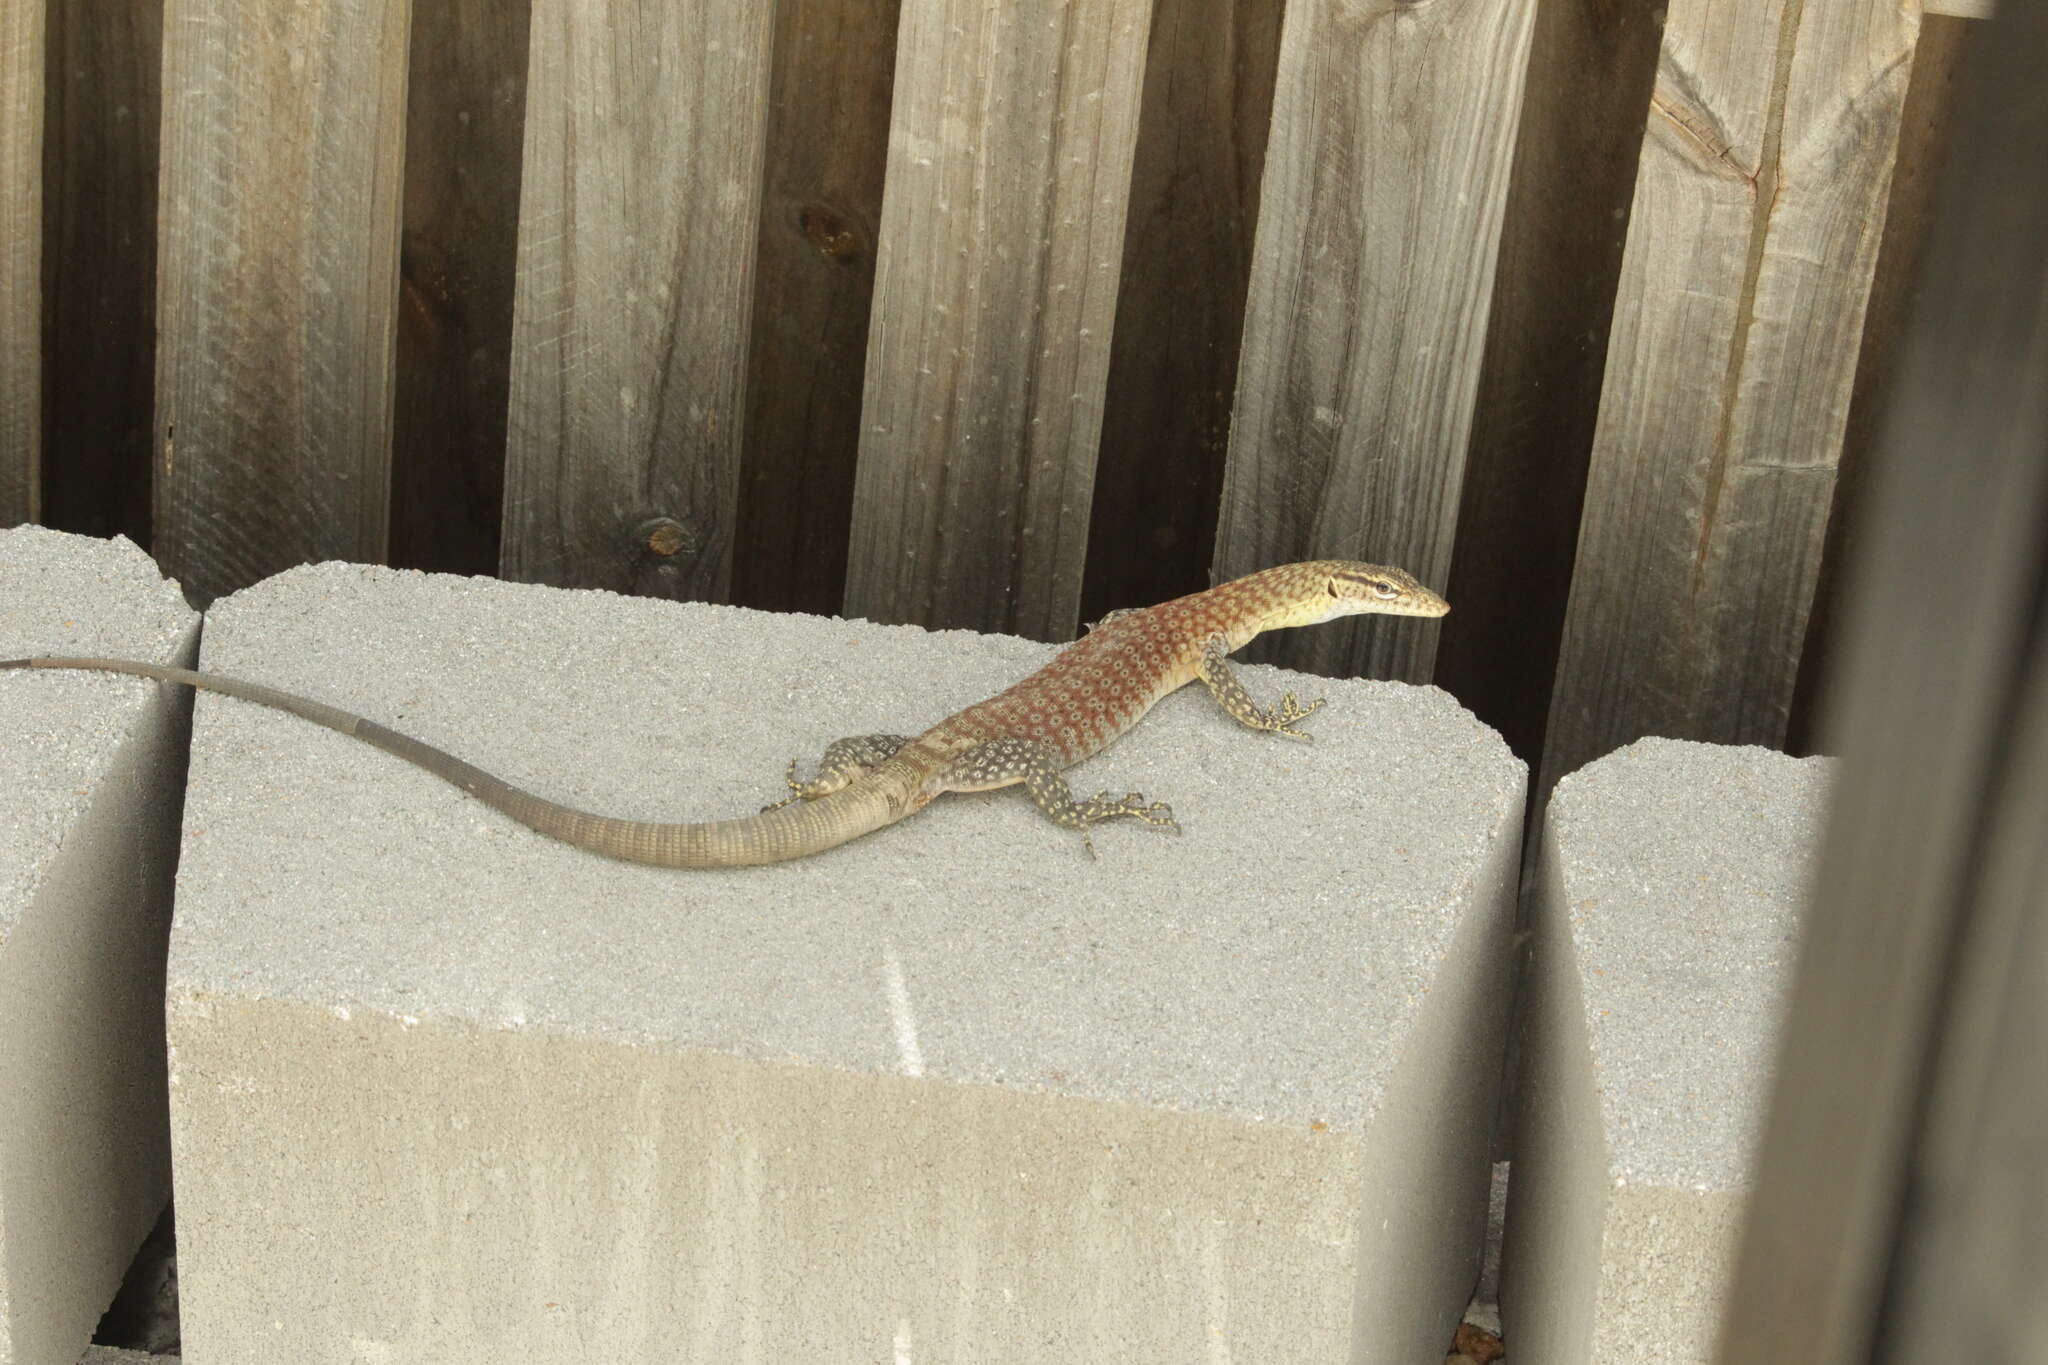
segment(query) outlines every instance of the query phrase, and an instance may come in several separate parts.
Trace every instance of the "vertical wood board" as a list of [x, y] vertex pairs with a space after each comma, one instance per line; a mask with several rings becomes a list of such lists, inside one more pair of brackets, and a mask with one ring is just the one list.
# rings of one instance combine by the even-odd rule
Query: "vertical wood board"
[[1534, 767], [1540, 760], [1570, 581], [1585, 481], [1641, 143], [1641, 123], [1657, 65], [1660, 20], [1648, 6], [1614, 5], [1608, 0], [1546, 0], [1538, 5], [1457, 525], [1447, 596], [1455, 608], [1442, 623], [1434, 677]]
[[980, 0], [904, 0], [845, 604], [849, 615], [1070, 639], [1077, 620], [1151, 0], [1065, 0], [1034, 6], [989, 5]]
[[0, 527], [35, 519], [40, 511], [41, 419], [41, 274], [45, 32], [44, 0], [0, 0]]
[[1155, 0], [1091, 514], [1082, 618], [1091, 621], [1116, 608], [1164, 601], [1208, 586], [1240, 353], [1253, 240], [1278, 58], [1282, 0]]
[[[1327, 556], [1392, 563], [1441, 588], [1447, 577], [1534, 10], [1533, 0], [1477, 0], [1431, 5], [1294, 0], [1286, 17], [1216, 556], [1216, 578], [1229, 578], [1282, 561]], [[1274, 641], [1262, 654], [1296, 667], [1425, 681], [1431, 676], [1438, 625], [1358, 618]]]
[[47, 363], [43, 521], [71, 531], [103, 537], [119, 533], [150, 546], [153, 427], [162, 0], [77, 0], [50, 8], [49, 177], [46, 203]]
[[1884, 0], [1682, 0], [1671, 7], [1647, 120], [1539, 787], [1644, 733], [1722, 742], [1782, 743], [1819, 565], [1912, 54], [1918, 12]]
[[511, 579], [718, 601], [729, 592], [741, 455], [741, 417], [768, 81], [773, 0], [536, 0], [533, 11], [514, 319], [501, 572]]
[[1966, 103], [1872, 469], [1866, 534], [1854, 550], [1826, 738], [1843, 756], [1838, 792], [1805, 931], [1718, 1359], [1728, 1365], [1863, 1365], [1871, 1361], [2028, 1359], [2039, 1339], [2044, 1180], [2039, 979], [2044, 971], [2042, 829], [2048, 706], [2048, 229], [2048, 175], [2013, 152], [2048, 145], [2048, 10], [2030, 6], [1981, 37], [1966, 71]]
[[490, 574], [498, 565], [528, 41], [529, 0], [444, 0], [417, 7], [411, 46], [399, 304], [390, 559], [397, 566], [466, 574]]
[[393, 339], [409, 0], [315, 0], [290, 6], [219, 0], [167, 0], [165, 10], [155, 443], [155, 547], [157, 560], [201, 603], [297, 563], [330, 558], [381, 561], [387, 536]]
[[1935, 187], [1952, 156], [1956, 120], [1961, 113], [1965, 59], [1987, 30], [1983, 23], [1932, 14], [1927, 11], [1917, 36], [1879, 250], [1858, 350], [1855, 379], [1844, 431], [1835, 495], [1801, 654], [1784, 744], [1785, 751], [1802, 756], [1817, 752], [1820, 707], [1843, 608], [1844, 566], [1861, 536], [1860, 518], [1869, 501], [1861, 495], [1870, 457], [1896, 376], [1898, 354], [1910, 319], [1920, 263], [1930, 228]]
[[[1890, 1321], [1881, 1333], [1896, 1360], [1937, 1360], [1954, 1351], [1967, 1360], [1995, 1359], [2017, 1340], [2037, 1343], [2048, 1326], [2048, 1303], [2041, 1302], [2043, 1267], [2048, 1261], [2048, 1157], [2041, 1140], [2048, 1131], [2048, 1068], [2041, 1067], [2040, 1041], [2048, 1036], [2048, 839], [2043, 839], [2043, 814], [2048, 811], [2048, 616], [2035, 613], [2030, 654], [2012, 698], [2009, 757], [1988, 788], [1977, 847], [1979, 875], [1960, 908], [1967, 920], [1944, 991], [1941, 1026], [1929, 1058], [1925, 1088], [1928, 1118], [1915, 1146], [1899, 1234], [1900, 1290], [1882, 1305]], [[2038, 568], [2048, 591], [2048, 543]]]
[[741, 532], [735, 553], [733, 600], [752, 607], [833, 615], [844, 600], [853, 488], [887, 149], [899, 0], [778, 0], [746, 409], [747, 457], [739, 511]]

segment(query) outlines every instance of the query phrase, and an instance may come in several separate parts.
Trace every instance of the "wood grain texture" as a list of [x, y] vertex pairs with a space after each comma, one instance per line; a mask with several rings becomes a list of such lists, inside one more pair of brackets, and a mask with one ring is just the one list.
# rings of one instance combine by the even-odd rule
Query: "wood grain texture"
[[499, 556], [529, 18], [528, 0], [442, 0], [415, 7], [407, 106], [405, 178], [398, 329], [390, 562], [397, 566], [467, 574], [492, 574]]
[[1547, 0], [1538, 7], [1462, 493], [1447, 594], [1455, 609], [1442, 625], [1434, 677], [1533, 766], [1540, 760], [1551, 685], [1554, 680], [1613, 310], [1641, 144], [1641, 119], [1654, 81], [1660, 30], [1653, 9], [1625, 0]]
[[2048, 9], [2024, 6], [1975, 44], [1951, 170], [1945, 177], [1912, 320], [1874, 456], [1867, 533], [1855, 550], [1827, 742], [1843, 756], [1838, 791], [1806, 929], [1718, 1359], [1729, 1365], [1857, 1365], [1877, 1361], [2028, 1359], [2039, 1354], [2044, 1181], [2041, 981], [2044, 968], [2043, 798], [2048, 782], [2048, 357], [2048, 176], [2015, 172], [2014, 148], [2048, 145]]
[[[2041, 1138], [2048, 1130], [2048, 1070], [2041, 1067], [2040, 1042], [2048, 1036], [2048, 838], [2043, 838], [2043, 813], [2048, 811], [2048, 616], [2036, 612], [2028, 660], [2017, 680], [2009, 722], [2010, 758], [1987, 792], [1978, 853], [1982, 874], [1965, 902], [1966, 926], [1944, 993], [1942, 1027], [1927, 1071], [1928, 1119], [1914, 1151], [1911, 1185], [1899, 1234], [1902, 1291], [1893, 1299], [1884, 1338], [1899, 1360], [1932, 1360], [1959, 1349], [1964, 1359], [1995, 1359], [2019, 1340], [2037, 1344], [2048, 1329], [2048, 1305], [2040, 1302], [2044, 1267], [2048, 1264], [2048, 1165]], [[2048, 590], [2048, 544], [2038, 567]], [[2009, 1322], [2015, 1305], [2027, 1317]]]
[[[1534, 7], [1532, 0], [1481, 0], [1419, 5], [1387, 0], [1295, 0], [1286, 16], [1214, 572], [1220, 581], [1275, 562], [1330, 556], [1395, 564], [1440, 587], [1447, 579]], [[1439, 632], [1435, 622], [1394, 629], [1358, 618], [1327, 630], [1284, 635], [1262, 656], [1307, 669], [1427, 681]]]
[[1207, 587], [1227, 448], [1284, 5], [1276, 0], [1155, 0], [1093, 497], [1081, 617], [1092, 621], [1119, 607], [1164, 601]]
[[844, 598], [847, 553], [894, 72], [899, 0], [778, 0], [746, 409], [747, 452], [734, 565], [733, 601], [763, 609], [835, 614]]
[[1151, 0], [1069, 0], [1034, 6], [989, 5], [980, 0], [904, 0], [845, 604], [846, 612], [886, 620], [1070, 639], [1076, 626]]
[[49, 7], [50, 80], [46, 212], [48, 306], [45, 311], [48, 366], [43, 515], [46, 524], [93, 536], [124, 534], [145, 547], [151, 543], [151, 497], [162, 0], [79, 0]]
[[1671, 5], [1644, 140], [1538, 791], [1589, 760], [1646, 734], [1777, 747], [1783, 740], [1826, 530], [1918, 16], [1890, 0], [1683, 0]]
[[155, 553], [199, 603], [297, 563], [330, 558], [382, 561], [387, 537], [393, 342], [409, 0], [313, 0], [289, 6], [236, 0], [167, 0], [165, 9], [155, 454]]
[[0, 527], [35, 519], [40, 511], [42, 344], [41, 274], [43, 219], [42, 183], [45, 41], [44, 0], [0, 0]]
[[1861, 520], [1868, 503], [1862, 487], [1892, 387], [1931, 222], [1935, 188], [1952, 157], [1955, 126], [1963, 102], [1965, 58], [1988, 30], [1981, 22], [1930, 15], [1923, 20], [1916, 43], [1878, 258], [1874, 270], [1837, 474], [1836, 492], [1798, 670], [1784, 743], [1785, 751], [1802, 756], [1819, 752], [1819, 723], [1843, 607], [1845, 580], [1841, 568], [1851, 558], [1862, 533]]
[[772, 0], [605, 0], [601, 3], [538, 0], [533, 10], [511, 380], [502, 570], [507, 578], [676, 598], [722, 600], [729, 591], [741, 457], [741, 415], [768, 85]]

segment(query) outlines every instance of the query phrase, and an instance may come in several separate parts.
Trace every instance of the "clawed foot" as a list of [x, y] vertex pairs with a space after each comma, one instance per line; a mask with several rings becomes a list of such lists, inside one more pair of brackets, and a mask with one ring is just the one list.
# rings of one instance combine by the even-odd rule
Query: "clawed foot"
[[1293, 728], [1296, 723], [1312, 715], [1324, 706], [1325, 700], [1320, 698], [1304, 707], [1299, 703], [1295, 694], [1290, 691], [1284, 695], [1276, 711], [1266, 713], [1262, 718], [1266, 723], [1266, 727], [1276, 733], [1304, 741], [1311, 741], [1314, 736]]
[[1079, 805], [1079, 827], [1085, 847], [1092, 857], [1098, 855], [1089, 836], [1088, 826], [1094, 823], [1122, 817], [1136, 818], [1152, 826], [1177, 834], [1181, 832], [1169, 805], [1163, 802], [1147, 802], [1141, 793], [1131, 792], [1119, 798], [1104, 790]]
[[761, 808], [763, 814], [778, 810], [806, 798], [806, 786], [797, 780], [798, 760], [792, 757], [784, 780], [792, 794], [776, 802]]
[[1083, 816], [1090, 823], [1121, 817], [1134, 817], [1152, 825], [1162, 827], [1178, 833], [1179, 829], [1169, 805], [1163, 802], [1146, 803], [1142, 793], [1128, 793], [1120, 799], [1105, 791], [1100, 792], [1083, 804]]

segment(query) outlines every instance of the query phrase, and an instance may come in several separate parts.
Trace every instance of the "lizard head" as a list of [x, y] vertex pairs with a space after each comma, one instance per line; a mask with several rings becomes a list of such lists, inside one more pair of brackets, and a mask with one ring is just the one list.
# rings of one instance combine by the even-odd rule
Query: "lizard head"
[[1283, 609], [1263, 625], [1264, 629], [1315, 624], [1352, 614], [1373, 613], [1440, 618], [1450, 610], [1447, 602], [1402, 569], [1352, 561], [1326, 560], [1288, 566], [1280, 572], [1289, 580], [1280, 595]]
[[1409, 574], [1398, 568], [1346, 561], [1333, 561], [1328, 563], [1329, 574], [1328, 592], [1343, 614], [1367, 612], [1440, 618], [1450, 610], [1448, 603]]

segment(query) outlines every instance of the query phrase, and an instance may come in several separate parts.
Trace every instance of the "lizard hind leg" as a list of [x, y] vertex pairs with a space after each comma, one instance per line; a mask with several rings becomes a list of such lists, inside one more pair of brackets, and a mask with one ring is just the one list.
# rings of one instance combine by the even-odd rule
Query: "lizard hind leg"
[[784, 779], [792, 794], [764, 808], [764, 813], [790, 805], [800, 800], [814, 800], [837, 791], [885, 762], [912, 739], [908, 736], [876, 734], [843, 738], [829, 744], [820, 759], [818, 776], [806, 783], [797, 780], [798, 759], [791, 760]]
[[1142, 793], [1128, 793], [1120, 798], [1105, 790], [1086, 800], [1077, 800], [1062, 773], [1058, 751], [1049, 743], [1036, 739], [1008, 738], [986, 741], [958, 755], [945, 774], [944, 789], [954, 791], [979, 791], [1022, 783], [1039, 810], [1058, 825], [1079, 831], [1090, 855], [1096, 854], [1087, 828], [1094, 823], [1128, 816], [1174, 833], [1180, 833], [1170, 807], [1164, 802], [1147, 802]]

